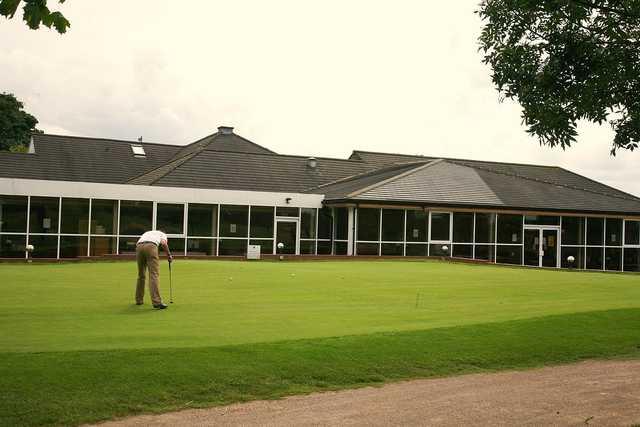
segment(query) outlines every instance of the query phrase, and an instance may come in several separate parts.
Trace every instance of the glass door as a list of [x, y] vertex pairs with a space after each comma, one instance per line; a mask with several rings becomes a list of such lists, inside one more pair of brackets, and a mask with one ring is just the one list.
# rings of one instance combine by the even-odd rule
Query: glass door
[[532, 228], [524, 229], [524, 264], [529, 266], [546, 267], [558, 267], [558, 229]]
[[[297, 236], [298, 232], [298, 225], [297, 221], [277, 220], [276, 241], [276, 254], [297, 254], [297, 244], [298, 240]], [[280, 243], [284, 246], [280, 249]]]
[[541, 229], [542, 235], [541, 266], [546, 267], [558, 267], [558, 230], [554, 229]]
[[540, 229], [524, 229], [524, 264], [530, 266], [540, 266]]

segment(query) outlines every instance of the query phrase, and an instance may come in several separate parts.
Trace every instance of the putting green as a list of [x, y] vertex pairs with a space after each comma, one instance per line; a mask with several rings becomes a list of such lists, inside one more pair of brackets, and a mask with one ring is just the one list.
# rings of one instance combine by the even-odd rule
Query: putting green
[[[136, 272], [135, 263], [127, 262], [14, 265], [0, 265], [0, 278], [4, 301], [0, 325], [0, 345], [4, 352], [34, 352], [121, 349], [207, 347], [300, 339], [416, 330], [534, 318], [549, 315], [640, 307], [640, 279], [639, 275], [557, 271], [426, 261], [391, 261], [271, 262], [199, 261], [177, 260], [173, 270], [174, 304], [162, 311], [151, 309], [147, 294], [145, 306], [132, 305]], [[165, 301], [169, 298], [167, 263], [162, 263], [161, 290]]]

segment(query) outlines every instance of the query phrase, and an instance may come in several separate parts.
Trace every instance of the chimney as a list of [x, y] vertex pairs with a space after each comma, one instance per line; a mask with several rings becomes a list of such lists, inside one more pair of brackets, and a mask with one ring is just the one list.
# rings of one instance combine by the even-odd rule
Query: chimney
[[307, 160], [307, 167], [311, 169], [316, 169], [317, 165], [317, 159], [314, 157], [309, 157]]
[[218, 128], [218, 132], [221, 134], [230, 135], [228, 134], [233, 134], [233, 127], [225, 126], [219, 126]]

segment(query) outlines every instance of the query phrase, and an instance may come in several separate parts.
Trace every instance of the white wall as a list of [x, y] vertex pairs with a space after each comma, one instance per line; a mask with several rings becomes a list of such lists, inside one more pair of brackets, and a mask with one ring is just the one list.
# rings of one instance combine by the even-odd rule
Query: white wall
[[0, 178], [0, 194], [9, 195], [19, 195], [111, 199], [165, 202], [212, 203], [246, 205], [287, 206], [286, 198], [291, 198], [289, 205], [297, 207], [321, 208], [324, 195], [313, 194], [251, 191], [186, 188], [116, 184], [24, 179], [7, 178]]

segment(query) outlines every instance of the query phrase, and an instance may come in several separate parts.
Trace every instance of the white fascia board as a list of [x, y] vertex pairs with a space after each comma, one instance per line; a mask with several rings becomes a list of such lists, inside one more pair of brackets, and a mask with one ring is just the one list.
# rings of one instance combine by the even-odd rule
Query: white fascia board
[[93, 183], [85, 182], [41, 180], [10, 178], [0, 178], [0, 195], [19, 195], [28, 196], [83, 198], [152, 201], [168, 203], [212, 203], [246, 205], [287, 206], [314, 208], [321, 208], [324, 195], [314, 194], [253, 191], [248, 191], [150, 186], [122, 184]]

